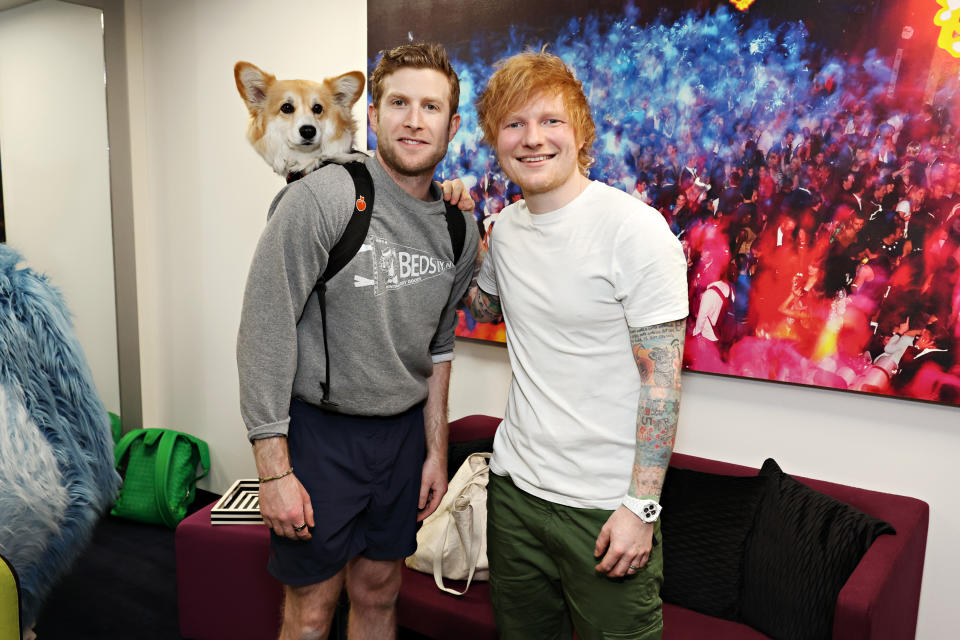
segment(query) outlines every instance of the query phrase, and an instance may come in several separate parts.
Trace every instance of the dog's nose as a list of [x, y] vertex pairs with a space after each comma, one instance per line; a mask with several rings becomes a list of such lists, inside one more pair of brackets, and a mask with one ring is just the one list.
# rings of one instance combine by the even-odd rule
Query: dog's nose
[[317, 132], [316, 127], [309, 125], [304, 125], [299, 128], [299, 132], [302, 137], [307, 140], [311, 139], [315, 136]]

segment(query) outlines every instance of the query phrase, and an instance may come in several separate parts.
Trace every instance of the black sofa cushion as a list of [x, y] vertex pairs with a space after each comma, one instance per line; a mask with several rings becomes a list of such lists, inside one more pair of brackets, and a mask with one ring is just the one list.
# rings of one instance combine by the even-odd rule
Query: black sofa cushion
[[759, 475], [771, 480], [760, 506], [754, 527], [748, 540], [744, 564], [744, 587], [742, 603], [743, 621], [764, 633], [780, 640], [810, 640], [831, 638], [835, 605], [841, 589], [876, 537], [884, 533], [895, 534], [893, 527], [829, 496], [813, 490], [784, 473], [773, 459], [767, 459]]
[[667, 472], [660, 501], [662, 506], [661, 527], [663, 546], [664, 580], [662, 595], [664, 601], [716, 617], [732, 620], [739, 620], [739, 599], [742, 586], [743, 562], [747, 537], [753, 525], [755, 515], [769, 479], [761, 477], [733, 477], [670, 467]]

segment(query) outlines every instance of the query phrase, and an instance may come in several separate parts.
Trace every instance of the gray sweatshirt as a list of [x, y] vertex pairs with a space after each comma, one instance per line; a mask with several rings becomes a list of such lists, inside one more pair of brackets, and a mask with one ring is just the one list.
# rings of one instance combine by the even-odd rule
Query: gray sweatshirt
[[[393, 415], [425, 399], [434, 363], [452, 359], [457, 304], [472, 277], [478, 241], [478, 230], [471, 214], [466, 212], [466, 237], [460, 260], [454, 265], [453, 249], [446, 223], [442, 199], [424, 203], [404, 192], [372, 157], [365, 162], [373, 178], [375, 202], [367, 236], [359, 252], [327, 285], [326, 301], [330, 358], [330, 401], [338, 404], [338, 412], [362, 415]], [[287, 434], [291, 396], [319, 405], [326, 376], [321, 314], [314, 286], [327, 263], [328, 251], [339, 239], [354, 208], [355, 190], [350, 176], [340, 165], [329, 165], [286, 187], [275, 199], [252, 261], [245, 291], [237, 347], [241, 410], [250, 440]]]

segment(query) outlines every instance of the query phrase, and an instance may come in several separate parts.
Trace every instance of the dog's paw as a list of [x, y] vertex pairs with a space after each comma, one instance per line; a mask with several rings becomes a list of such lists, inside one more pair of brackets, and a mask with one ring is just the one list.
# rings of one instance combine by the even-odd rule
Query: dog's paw
[[362, 161], [371, 156], [366, 152], [354, 150], [348, 152], [342, 152], [324, 156], [324, 160], [340, 164], [358, 161]]

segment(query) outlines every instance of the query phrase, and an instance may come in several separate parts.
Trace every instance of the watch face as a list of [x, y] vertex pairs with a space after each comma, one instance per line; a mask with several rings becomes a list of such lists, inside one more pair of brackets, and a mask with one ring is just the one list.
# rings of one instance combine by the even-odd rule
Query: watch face
[[642, 505], [640, 516], [642, 520], [649, 523], [656, 521], [661, 510], [660, 505], [652, 501]]
[[661, 512], [662, 508], [656, 501], [649, 499], [640, 499], [628, 496], [624, 499], [622, 504], [643, 521], [649, 523], [655, 522]]

